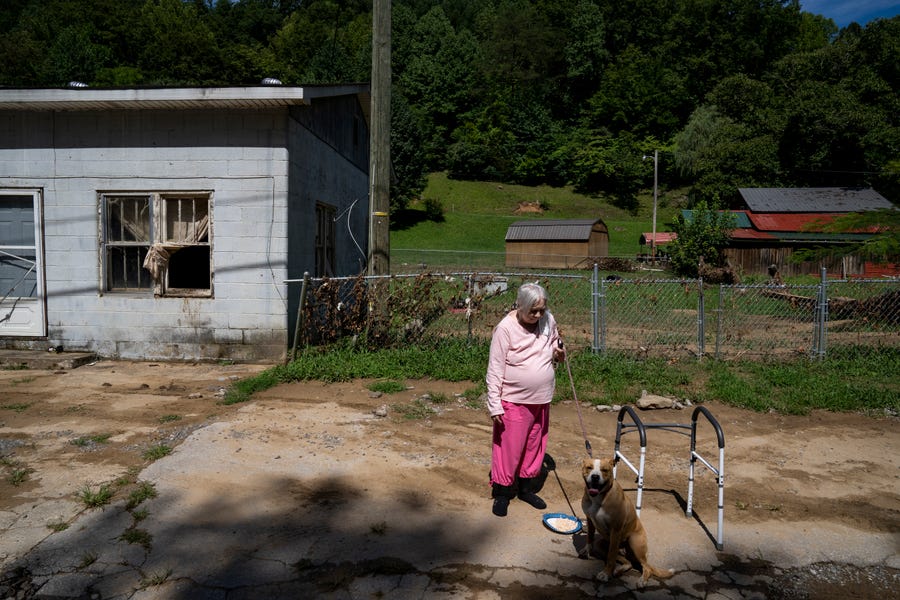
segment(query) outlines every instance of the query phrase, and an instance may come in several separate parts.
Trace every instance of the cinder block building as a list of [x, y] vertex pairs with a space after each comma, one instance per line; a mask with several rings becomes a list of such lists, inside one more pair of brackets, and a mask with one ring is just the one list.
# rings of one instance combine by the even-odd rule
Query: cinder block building
[[0, 347], [26, 349], [58, 347], [122, 359], [273, 361], [283, 359], [290, 345], [299, 301], [299, 287], [285, 282], [304, 276], [351, 275], [365, 269], [368, 228], [368, 85], [335, 86], [257, 86], [204, 88], [58, 89], [0, 89]]

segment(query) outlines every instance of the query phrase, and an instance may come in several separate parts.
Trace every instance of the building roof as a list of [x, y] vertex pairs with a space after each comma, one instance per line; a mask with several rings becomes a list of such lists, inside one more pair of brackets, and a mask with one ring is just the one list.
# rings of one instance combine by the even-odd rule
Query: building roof
[[643, 232], [639, 239], [639, 244], [644, 245], [648, 244], [655, 239], [655, 244], [657, 246], [669, 243], [675, 240], [677, 236], [677, 234], [673, 232], [656, 232], [655, 238], [652, 232]]
[[812, 231], [821, 232], [824, 226], [832, 221], [841, 214], [817, 212], [813, 213], [749, 213], [748, 215], [753, 227], [760, 230], [767, 231], [789, 232]]
[[871, 188], [848, 188], [833, 187], [829, 188], [739, 188], [739, 193], [749, 209], [756, 213], [792, 212], [807, 213], [842, 213], [893, 208], [893, 204]]
[[[823, 231], [825, 225], [846, 213], [809, 212], [803, 213], [756, 213], [749, 211], [730, 211], [735, 218], [735, 226], [730, 233], [733, 241], [771, 241], [805, 243], [838, 243], [868, 239], [876, 230], [845, 232], [829, 232]], [[693, 217], [693, 211], [684, 208], [682, 215], [689, 222]]]
[[779, 238], [771, 233], [763, 231], [759, 231], [751, 228], [738, 228], [731, 231], [731, 240], [768, 240], [773, 241]]
[[604, 223], [599, 219], [565, 219], [563, 220], [530, 220], [513, 222], [508, 228], [505, 241], [588, 241], [595, 225]]
[[304, 86], [270, 85], [216, 87], [101, 88], [80, 87], [58, 88], [0, 88], [0, 110], [41, 111], [172, 109], [215, 108], [256, 109], [308, 104], [315, 98], [319, 98], [369, 93], [369, 84], [340, 84]]

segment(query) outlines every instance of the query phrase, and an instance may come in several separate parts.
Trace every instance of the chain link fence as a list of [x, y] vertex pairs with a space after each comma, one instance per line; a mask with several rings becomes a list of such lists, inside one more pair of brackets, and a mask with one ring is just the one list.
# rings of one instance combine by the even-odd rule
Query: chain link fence
[[777, 356], [825, 356], [828, 345], [900, 346], [900, 280], [826, 280], [814, 285], [709, 285], [694, 279], [623, 278], [619, 275], [601, 276], [596, 266], [593, 272], [552, 273], [524, 272], [513, 273], [461, 271], [372, 277], [304, 279], [296, 322], [294, 348], [352, 338], [374, 348], [410, 343], [437, 347], [447, 339], [488, 340], [495, 325], [514, 305], [518, 287], [524, 282], [538, 282], [548, 290], [551, 310], [568, 345], [575, 349], [589, 349], [595, 352], [625, 352], [645, 356], [681, 357], [758, 358]]

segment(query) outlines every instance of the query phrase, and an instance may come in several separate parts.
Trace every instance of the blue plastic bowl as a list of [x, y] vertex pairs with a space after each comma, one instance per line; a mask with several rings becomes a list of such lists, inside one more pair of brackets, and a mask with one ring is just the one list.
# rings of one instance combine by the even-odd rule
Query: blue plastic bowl
[[[556, 533], [568, 535], [581, 531], [582, 527], [582, 522], [573, 516], [563, 513], [548, 513], [543, 515], [543, 523], [547, 528]], [[560, 522], [562, 521], [570, 527], [566, 528], [561, 527]]]

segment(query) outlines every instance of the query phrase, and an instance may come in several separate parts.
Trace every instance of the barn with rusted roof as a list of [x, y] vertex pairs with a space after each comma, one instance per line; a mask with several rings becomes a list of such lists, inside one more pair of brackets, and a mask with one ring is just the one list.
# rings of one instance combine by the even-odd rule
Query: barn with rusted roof
[[578, 268], [588, 268], [596, 258], [608, 256], [609, 240], [608, 228], [601, 219], [563, 219], [561, 220], [525, 220], [512, 223], [508, 228], [505, 240], [506, 257], [505, 261], [506, 267], [567, 269]]
[[[818, 274], [821, 262], [793, 262], [792, 257], [796, 249], [820, 246], [839, 246], [858, 242], [873, 236], [873, 231], [834, 232], [826, 231], [828, 223], [847, 213], [895, 208], [892, 203], [871, 188], [740, 188], [739, 192], [745, 209], [734, 211], [737, 223], [725, 253], [732, 267], [743, 273], [766, 273], [772, 265], [783, 275]], [[825, 260], [824, 265], [829, 275], [868, 277], [900, 273], [900, 265], [877, 265], [851, 255]]]

